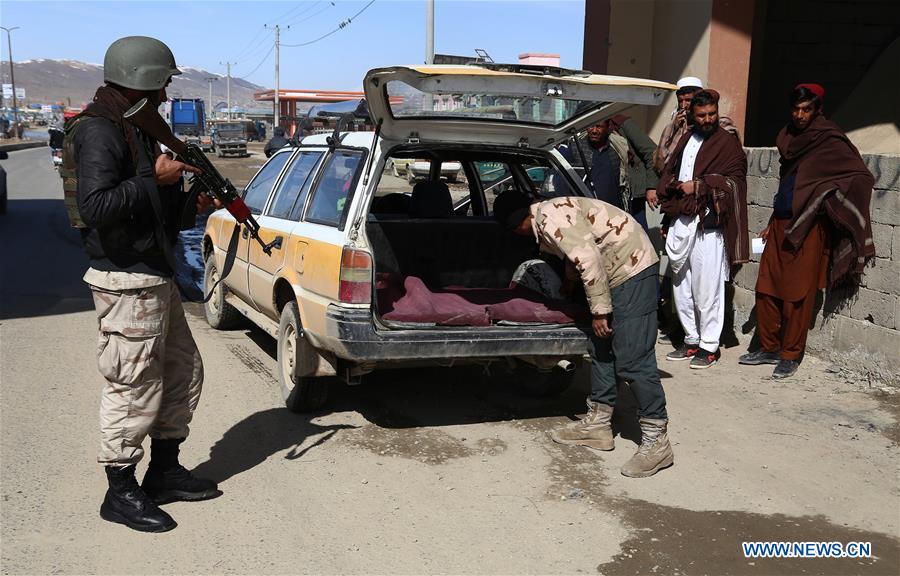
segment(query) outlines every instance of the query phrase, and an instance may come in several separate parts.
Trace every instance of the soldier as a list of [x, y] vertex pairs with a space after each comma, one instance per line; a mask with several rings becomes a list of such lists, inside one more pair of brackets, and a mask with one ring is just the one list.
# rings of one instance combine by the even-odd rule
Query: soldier
[[[109, 486], [100, 509], [100, 517], [143, 532], [164, 532], [177, 526], [173, 519], [156, 505], [177, 500], [202, 500], [221, 495], [213, 481], [196, 478], [178, 462], [179, 444], [187, 437], [193, 413], [198, 403], [203, 379], [203, 363], [186, 321], [178, 289], [173, 280], [174, 264], [173, 248], [184, 214], [192, 220], [211, 200], [202, 194], [194, 207], [178, 184], [183, 171], [198, 171], [161, 153], [157, 143], [122, 119], [125, 112], [144, 97], [156, 106], [167, 100], [165, 88], [178, 73], [171, 50], [154, 38], [136, 36], [118, 39], [107, 50], [104, 61], [104, 82], [87, 108], [67, 125], [65, 176], [75, 178], [77, 209], [71, 216], [79, 228], [91, 264], [83, 279], [91, 286], [99, 323], [98, 367], [107, 382], [102, 393], [100, 411], [101, 442], [98, 461], [104, 465]], [[151, 459], [141, 486], [136, 483], [135, 469], [143, 454], [142, 442], [148, 434], [151, 438]]]
[[581, 420], [552, 432], [551, 437], [556, 443], [587, 446], [602, 450], [613, 450], [614, 442], [611, 421], [617, 394], [617, 376], [629, 382], [638, 402], [642, 442], [637, 452], [620, 470], [623, 475], [631, 477], [647, 477], [674, 463], [674, 457], [667, 435], [667, 417], [665, 396], [658, 372], [655, 353], [658, 268], [658, 258], [644, 230], [628, 213], [602, 201], [577, 197], [564, 197], [538, 203], [511, 189], [498, 196], [494, 204], [494, 217], [508, 229], [519, 235], [536, 237], [541, 249], [566, 260], [568, 278], [580, 276], [592, 313], [589, 350], [592, 358], [591, 393], [587, 400], [588, 414]]

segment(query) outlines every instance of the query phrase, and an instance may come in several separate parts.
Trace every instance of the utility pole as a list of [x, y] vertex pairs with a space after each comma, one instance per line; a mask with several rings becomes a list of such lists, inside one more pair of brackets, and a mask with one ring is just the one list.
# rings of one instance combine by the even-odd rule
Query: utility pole
[[210, 118], [213, 113], [213, 108], [212, 87], [212, 83], [219, 79], [216, 77], [207, 77], [206, 80], [208, 82], [209, 90], [209, 96], [207, 106], [207, 113]]
[[[281, 29], [279, 24], [274, 25], [275, 37], [275, 78], [274, 101], [273, 128], [280, 126], [280, 33]], [[263, 27], [268, 28], [267, 24]], [[289, 29], [290, 25], [285, 28]]]
[[14, 72], [13, 59], [11, 49], [11, 32], [20, 27], [15, 27], [9, 28], [0, 26], [4, 30], [7, 32], [8, 40], [10, 75], [12, 87], [13, 110], [14, 120], [14, 126], [13, 133], [18, 135], [18, 121], [17, 100], [14, 77]]
[[[434, 0], [426, 0], [426, 54], [425, 61], [426, 65], [433, 65], [434, 61]], [[429, 93], [425, 95], [423, 104], [425, 109], [429, 111], [434, 110], [434, 99], [433, 94]]]
[[[231, 105], [230, 92], [231, 74], [230, 70], [232, 65], [238, 63], [226, 62], [224, 63], [227, 67], [227, 80], [226, 85], [227, 115], [227, 119], [230, 120], [232, 119]], [[223, 64], [221, 61], [220, 64]]]
[[426, 19], [426, 58], [425, 63], [431, 66], [434, 62], [434, 0], [427, 0]]
[[274, 114], [274, 120], [273, 133], [274, 131], [274, 127], [280, 126], [280, 98], [279, 94], [280, 90], [280, 26], [276, 24], [275, 29], [275, 86], [274, 105], [275, 109]]

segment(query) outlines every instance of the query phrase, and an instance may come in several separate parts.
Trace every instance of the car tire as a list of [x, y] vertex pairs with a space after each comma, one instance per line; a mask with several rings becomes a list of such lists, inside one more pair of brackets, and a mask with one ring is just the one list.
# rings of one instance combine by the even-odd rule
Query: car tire
[[313, 411], [323, 406], [327, 399], [329, 378], [323, 377], [296, 376], [294, 372], [303, 351], [302, 347], [311, 345], [304, 337], [297, 304], [294, 300], [287, 303], [282, 311], [278, 330], [277, 349], [277, 358], [280, 386], [285, 405], [291, 412], [302, 413]]
[[[226, 288], [222, 282], [216, 287], [212, 296], [204, 305], [205, 316], [208, 323], [212, 328], [219, 330], [225, 330], [235, 327], [240, 323], [241, 315], [239, 311], [225, 301]], [[210, 253], [206, 261], [203, 287], [204, 297], [208, 294], [210, 289], [221, 278], [215, 262], [214, 254]]]
[[575, 378], [576, 370], [567, 371], [557, 365], [550, 370], [540, 370], [526, 363], [519, 362], [514, 372], [515, 382], [520, 393], [525, 396], [544, 398], [558, 396], [570, 387]]

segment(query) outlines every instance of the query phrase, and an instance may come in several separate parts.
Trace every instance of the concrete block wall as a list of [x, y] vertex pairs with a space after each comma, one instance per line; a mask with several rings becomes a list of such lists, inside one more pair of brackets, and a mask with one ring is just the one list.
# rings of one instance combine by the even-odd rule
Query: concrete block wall
[[[859, 291], [847, 300], [842, 293], [823, 295], [808, 342], [808, 351], [830, 360], [843, 370], [873, 383], [900, 386], [900, 156], [863, 155], [865, 162], [875, 177], [875, 188], [871, 203], [871, 215], [876, 253], [874, 265], [867, 268]], [[767, 224], [772, 212], [773, 199], [778, 187], [779, 154], [775, 148], [747, 148], [748, 166], [748, 224], [751, 238], [756, 236]], [[755, 298], [754, 291], [758, 268], [759, 255], [751, 254], [751, 262], [742, 266], [734, 278], [735, 326], [751, 328], [756, 323], [751, 321]]]

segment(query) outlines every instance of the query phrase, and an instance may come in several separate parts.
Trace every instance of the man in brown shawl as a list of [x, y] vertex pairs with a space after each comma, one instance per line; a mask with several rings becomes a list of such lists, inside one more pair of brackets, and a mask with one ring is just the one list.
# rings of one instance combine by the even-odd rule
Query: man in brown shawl
[[[661, 174], [665, 164], [674, 152], [682, 137], [691, 130], [687, 116], [690, 103], [694, 95], [703, 89], [703, 82], [698, 77], [685, 77], [678, 80], [676, 93], [677, 107], [672, 113], [671, 122], [665, 126], [659, 140], [657, 148], [653, 154], [653, 165], [657, 174]], [[719, 126], [728, 131], [740, 140], [740, 133], [730, 118], [723, 116], [719, 116]], [[655, 209], [657, 202], [656, 191], [647, 193], [647, 202]]]
[[772, 219], [760, 235], [765, 242], [756, 289], [756, 312], [761, 349], [741, 356], [739, 360], [743, 365], [776, 364], [772, 378], [786, 378], [795, 373], [802, 358], [817, 293], [825, 287], [830, 255], [831, 265], [829, 284], [833, 287], [858, 284], [865, 266], [875, 255], [869, 211], [874, 178], [866, 167], [859, 153], [842, 130], [823, 116], [824, 89], [818, 84], [799, 84], [791, 94], [791, 121], [780, 132], [776, 141], [781, 156], [780, 183], [775, 199]]
[[667, 229], [666, 248], [673, 277], [674, 299], [679, 319], [685, 334], [684, 343], [666, 357], [671, 361], [689, 360], [691, 369], [704, 369], [714, 365], [720, 357], [719, 342], [724, 324], [725, 282], [729, 277], [731, 265], [748, 261], [749, 253], [747, 230], [746, 182], [747, 162], [742, 146], [735, 136], [720, 127], [718, 119], [718, 92], [706, 89], [695, 94], [688, 109], [692, 130], [683, 136], [664, 167], [658, 186], [664, 217], [663, 227]]

